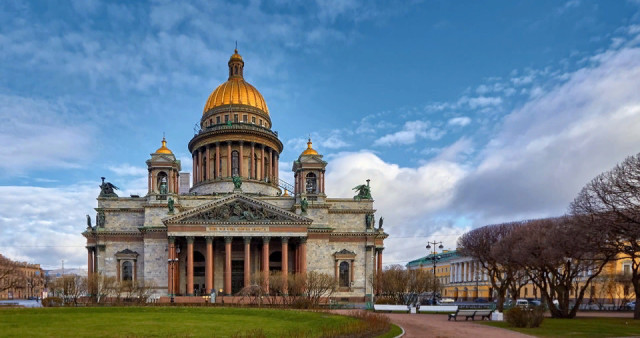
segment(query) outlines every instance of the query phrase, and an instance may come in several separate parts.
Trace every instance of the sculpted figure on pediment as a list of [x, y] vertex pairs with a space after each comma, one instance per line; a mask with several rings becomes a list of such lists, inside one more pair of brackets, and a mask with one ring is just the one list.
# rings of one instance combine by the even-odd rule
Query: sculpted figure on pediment
[[188, 221], [223, 222], [258, 222], [281, 221], [285, 221], [289, 219], [281, 215], [267, 210], [261, 206], [242, 202], [240, 201], [235, 201], [228, 204], [221, 205], [210, 210], [204, 211], [184, 220]]

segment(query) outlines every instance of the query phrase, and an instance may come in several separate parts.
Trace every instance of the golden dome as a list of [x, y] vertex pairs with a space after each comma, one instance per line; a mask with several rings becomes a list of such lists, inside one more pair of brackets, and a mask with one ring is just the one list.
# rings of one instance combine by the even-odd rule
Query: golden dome
[[166, 143], [167, 143], [164, 137], [163, 136], [162, 145], [161, 147], [157, 149], [155, 153], [170, 154], [172, 154], [172, 151], [166, 147]]
[[257, 89], [243, 79], [243, 70], [244, 62], [236, 49], [229, 61], [229, 79], [214, 90], [209, 97], [204, 108], [203, 114], [214, 108], [225, 105], [247, 105], [258, 109], [268, 114], [269, 113], [267, 105], [263, 97]]
[[309, 140], [307, 143], [308, 147], [307, 149], [303, 151], [301, 155], [318, 155], [318, 152], [312, 148], [312, 143], [310, 137]]

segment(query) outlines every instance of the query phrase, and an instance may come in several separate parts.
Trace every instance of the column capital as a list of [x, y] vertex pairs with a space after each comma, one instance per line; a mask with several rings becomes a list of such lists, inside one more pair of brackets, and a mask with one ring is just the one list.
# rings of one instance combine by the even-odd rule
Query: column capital
[[205, 236], [206, 242], [208, 244], [213, 242], [214, 238], [214, 236]]
[[241, 146], [245, 143], [243, 142], [245, 141], [242, 140], [238, 141]]
[[174, 244], [175, 242], [175, 237], [173, 236], [168, 236], [168, 241], [170, 244]]
[[244, 243], [245, 244], [250, 244], [252, 239], [253, 238], [249, 236], [245, 236], [243, 237]]
[[288, 244], [289, 237], [285, 236], [284, 236], [280, 238], [282, 239], [281, 240], [283, 244]]
[[263, 244], [269, 244], [271, 237], [264, 236], [263, 238], [262, 236]]
[[195, 238], [193, 237], [195, 236], [187, 236], [186, 239], [188, 244], [193, 244]]
[[232, 243], [233, 239], [233, 237], [231, 236], [225, 236], [224, 239], [225, 243], [229, 244]]
[[250, 142], [251, 146], [255, 146], [255, 143], [257, 142], [251, 141]]
[[220, 141], [216, 141], [215, 144], [217, 146], [221, 145], [220, 144]]
[[300, 243], [302, 244], [306, 244], [308, 238], [306, 237], [301, 237], [300, 239]]

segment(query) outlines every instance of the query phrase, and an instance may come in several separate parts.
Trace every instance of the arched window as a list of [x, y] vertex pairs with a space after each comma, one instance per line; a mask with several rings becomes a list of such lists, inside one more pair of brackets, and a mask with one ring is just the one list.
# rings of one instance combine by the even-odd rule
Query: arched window
[[265, 182], [269, 182], [269, 177], [267, 177], [268, 173], [268, 168], [270, 164], [266, 156], [263, 160], [262, 173], [263, 178], [264, 176], [264, 180]]
[[310, 194], [314, 194], [318, 191], [316, 189], [317, 187], [317, 182], [316, 175], [313, 173], [308, 173], [306, 176], [306, 192]]
[[203, 158], [203, 162], [202, 166], [203, 174], [203, 180], [207, 180], [208, 176], [207, 173], [207, 160], [206, 156], [204, 157]]
[[254, 155], [253, 173], [253, 177], [254, 179], [258, 179], [258, 174], [257, 176], [258, 168], [258, 159], [257, 155]]
[[238, 176], [239, 174], [239, 155], [238, 151], [234, 151], [236, 150], [232, 151], [232, 176]]
[[235, 66], [235, 75], [239, 74], [238, 73], [238, 66]]
[[350, 285], [350, 267], [348, 262], [344, 261], [340, 263], [339, 268], [339, 283], [341, 287], [349, 287]]
[[163, 195], [168, 193], [168, 185], [167, 174], [164, 172], [159, 172], [157, 176], [157, 185], [156, 185], [158, 193]]
[[129, 261], [125, 261], [122, 265], [122, 280], [125, 281], [131, 281], [133, 278], [133, 270], [132, 263]]

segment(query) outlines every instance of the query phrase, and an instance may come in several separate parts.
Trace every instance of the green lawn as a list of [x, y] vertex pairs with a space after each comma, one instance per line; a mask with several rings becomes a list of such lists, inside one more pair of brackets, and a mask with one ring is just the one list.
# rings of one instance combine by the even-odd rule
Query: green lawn
[[509, 329], [531, 335], [543, 337], [611, 337], [634, 336], [640, 336], [640, 321], [635, 321], [630, 318], [603, 318], [592, 317], [588, 318], [560, 319], [545, 318], [542, 324], [539, 328], [535, 328], [525, 329], [508, 327], [506, 322], [482, 322], [482, 324]]
[[379, 338], [393, 338], [399, 335], [403, 332], [401, 328], [398, 326], [394, 324], [391, 324], [391, 329], [385, 334], [378, 337]]
[[255, 336], [259, 329], [268, 336], [283, 336], [296, 331], [319, 335], [324, 327], [335, 327], [344, 325], [356, 319], [319, 312], [265, 309], [231, 308], [181, 307], [91, 307], [87, 308], [49, 308], [27, 309], [20, 308], [0, 309], [0, 336], [38, 337], [65, 336], [77, 337], [132, 336], [191, 337], [199, 336], [218, 337], [228, 337], [239, 333], [244, 336]]

